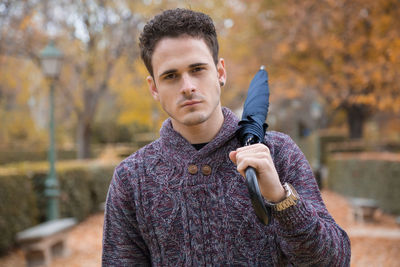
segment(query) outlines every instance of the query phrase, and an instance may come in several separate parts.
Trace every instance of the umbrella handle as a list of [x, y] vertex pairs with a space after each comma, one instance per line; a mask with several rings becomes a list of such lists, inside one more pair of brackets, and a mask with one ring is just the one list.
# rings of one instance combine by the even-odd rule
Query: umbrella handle
[[251, 201], [255, 212], [258, 218], [263, 224], [268, 225], [271, 223], [271, 208], [269, 207], [267, 208], [264, 203], [264, 200], [261, 194], [259, 187], [258, 181], [255, 170], [253, 167], [249, 167], [245, 170], [246, 178], [246, 182], [248, 190], [250, 194]]

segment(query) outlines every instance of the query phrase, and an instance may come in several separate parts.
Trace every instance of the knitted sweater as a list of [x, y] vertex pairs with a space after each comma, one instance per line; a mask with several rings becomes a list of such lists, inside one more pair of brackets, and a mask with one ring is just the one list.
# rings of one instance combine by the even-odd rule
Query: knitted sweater
[[229, 109], [223, 108], [224, 120], [222, 128], [214, 139], [198, 151], [173, 128], [170, 119], [165, 121], [160, 132], [160, 138], [128, 157], [116, 168], [107, 197], [104, 226], [102, 266], [141, 266], [145, 265], [164, 266], [349, 266], [350, 258], [350, 243], [347, 235], [335, 222], [326, 209], [309, 165], [301, 151], [287, 135], [271, 131], [266, 133], [265, 143], [269, 148], [281, 181], [291, 183], [301, 197], [297, 204], [281, 212], [273, 211], [273, 222], [267, 226], [260, 223], [253, 210], [244, 178], [237, 172], [236, 167], [228, 157], [229, 152], [241, 146], [235, 136], [238, 120]]

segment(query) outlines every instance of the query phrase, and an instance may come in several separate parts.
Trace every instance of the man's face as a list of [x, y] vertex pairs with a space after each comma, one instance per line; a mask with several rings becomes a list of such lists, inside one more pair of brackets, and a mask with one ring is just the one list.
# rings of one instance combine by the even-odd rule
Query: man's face
[[184, 36], [175, 38], [165, 38], [159, 41], [155, 48], [152, 59], [154, 78], [150, 76], [147, 79], [150, 90], [155, 100], [159, 101], [164, 109], [171, 118], [174, 128], [176, 129], [198, 125], [205, 122], [211, 122], [218, 117], [221, 108], [220, 101], [220, 82], [225, 83], [226, 76], [223, 59], [220, 59], [216, 67], [211, 54], [211, 53], [205, 42], [201, 39]]

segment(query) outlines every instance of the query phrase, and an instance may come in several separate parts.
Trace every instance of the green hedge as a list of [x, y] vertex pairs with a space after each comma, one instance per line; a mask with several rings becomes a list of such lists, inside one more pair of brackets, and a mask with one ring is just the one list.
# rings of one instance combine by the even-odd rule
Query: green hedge
[[318, 141], [319, 135], [315, 132], [310, 135], [306, 137], [300, 138], [296, 141], [301, 150], [304, 154], [309, 162], [312, 168], [315, 169], [319, 167], [320, 160], [319, 157], [319, 149], [318, 145], [319, 139]]
[[383, 151], [387, 152], [400, 153], [400, 143], [392, 141], [392, 142], [385, 141], [375, 142], [377, 141], [359, 140], [347, 140], [347, 141], [331, 143], [327, 145], [327, 153], [334, 153], [343, 152], [347, 153], [356, 152], [383, 152]]
[[[46, 220], [46, 199], [44, 196], [44, 184], [47, 174], [47, 164], [43, 163], [33, 164], [23, 164], [0, 168], [0, 254], [4, 252], [14, 245], [14, 240], [16, 233], [22, 230]], [[56, 165], [57, 172], [57, 176], [60, 186], [60, 217], [75, 217], [80, 221], [84, 219], [93, 212], [97, 211], [100, 204], [105, 201], [108, 188], [113, 172], [117, 162], [103, 163], [91, 161], [79, 162], [60, 163]]]
[[337, 132], [325, 130], [324, 131], [320, 131], [319, 136], [319, 151], [320, 163], [324, 165], [326, 165], [330, 154], [329, 147], [331, 147], [333, 143], [334, 144], [345, 141], [347, 139], [346, 135], [340, 132]]
[[[8, 164], [13, 162], [32, 161], [46, 161], [48, 157], [48, 150], [34, 150], [12, 149], [8, 149], [2, 148], [0, 151], [0, 165], [4, 164]], [[76, 150], [57, 150], [56, 155], [57, 155], [57, 159], [62, 160], [66, 160], [75, 159], [77, 154]]]
[[390, 153], [385, 153], [339, 153], [333, 154], [330, 158], [328, 166], [329, 170], [329, 175], [327, 183], [329, 188], [346, 196], [351, 197], [358, 197], [376, 199], [380, 208], [389, 213], [400, 215], [400, 154]]
[[10, 175], [6, 176], [0, 176], [0, 253], [3, 252], [13, 244], [16, 233], [39, 222], [38, 219], [39, 211], [38, 211], [36, 195], [32, 185], [25, 175]]

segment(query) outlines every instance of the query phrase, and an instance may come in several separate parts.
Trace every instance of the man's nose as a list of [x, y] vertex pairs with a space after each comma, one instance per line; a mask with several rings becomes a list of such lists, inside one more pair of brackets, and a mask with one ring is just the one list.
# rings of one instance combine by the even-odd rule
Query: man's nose
[[190, 96], [191, 94], [195, 92], [196, 88], [195, 84], [194, 84], [193, 80], [188, 74], [184, 74], [183, 76], [182, 74], [182, 82], [181, 93], [187, 95], [185, 96]]

